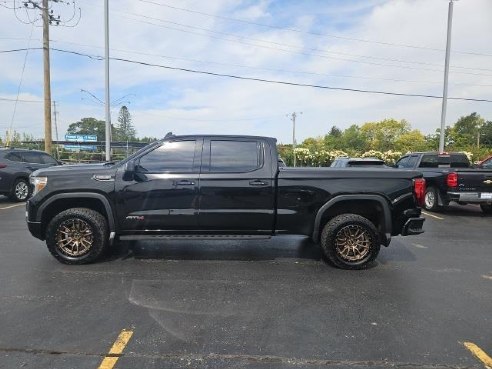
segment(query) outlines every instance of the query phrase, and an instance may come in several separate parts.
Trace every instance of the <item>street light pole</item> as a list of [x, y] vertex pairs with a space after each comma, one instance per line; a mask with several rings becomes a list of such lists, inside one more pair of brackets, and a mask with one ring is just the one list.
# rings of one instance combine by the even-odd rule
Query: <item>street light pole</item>
[[106, 124], [105, 131], [106, 141], [105, 145], [106, 157], [106, 162], [111, 160], [110, 156], [111, 128], [110, 103], [109, 77], [109, 6], [108, 1], [110, 0], [105, 0], [104, 3], [105, 32], [105, 108]]
[[447, 105], [448, 85], [449, 64], [451, 44], [452, 16], [453, 18], [453, 0], [450, 0], [449, 4], [448, 13], [447, 38], [446, 49], [445, 64], [444, 77], [443, 98], [442, 103], [441, 122], [441, 126], [439, 146], [439, 152], [444, 152], [445, 136], [445, 125]]

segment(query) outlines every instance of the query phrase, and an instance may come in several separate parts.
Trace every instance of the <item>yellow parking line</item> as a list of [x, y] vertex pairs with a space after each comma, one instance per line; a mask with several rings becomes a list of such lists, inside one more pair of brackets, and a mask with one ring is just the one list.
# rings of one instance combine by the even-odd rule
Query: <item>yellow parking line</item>
[[0, 208], [0, 210], [4, 210], [12, 208], [21, 206], [25, 206], [25, 204], [23, 203], [19, 204], [17, 204], [4, 207]]
[[483, 350], [473, 343], [471, 342], [464, 342], [464, 346], [476, 357], [488, 368], [492, 368], [492, 358], [487, 355]]
[[437, 216], [433, 214], [428, 213], [424, 211], [422, 211], [422, 214], [424, 214], [431, 217], [436, 218], [434, 219], [444, 220], [444, 218]]
[[111, 348], [107, 356], [103, 360], [98, 368], [99, 369], [113, 369], [113, 368], [121, 355], [124, 349], [133, 335], [133, 331], [123, 329]]

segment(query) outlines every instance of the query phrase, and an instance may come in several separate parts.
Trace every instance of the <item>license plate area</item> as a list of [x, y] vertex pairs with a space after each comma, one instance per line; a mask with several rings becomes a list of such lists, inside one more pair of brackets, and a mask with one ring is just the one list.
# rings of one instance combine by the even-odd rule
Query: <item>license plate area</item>
[[481, 199], [488, 199], [492, 200], [492, 193], [481, 193], [480, 196]]

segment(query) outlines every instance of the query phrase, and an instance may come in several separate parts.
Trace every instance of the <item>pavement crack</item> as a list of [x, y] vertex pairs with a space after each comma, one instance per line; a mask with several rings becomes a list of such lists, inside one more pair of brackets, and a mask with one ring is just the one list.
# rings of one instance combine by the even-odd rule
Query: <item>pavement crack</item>
[[117, 355], [111, 355], [100, 353], [92, 353], [72, 351], [65, 351], [44, 349], [24, 348], [8, 348], [0, 347], [0, 352], [9, 353], [26, 353], [36, 355], [57, 355], [55, 356], [61, 355], [80, 356], [97, 357], [114, 356], [118, 356], [118, 357], [122, 356], [121, 354]]

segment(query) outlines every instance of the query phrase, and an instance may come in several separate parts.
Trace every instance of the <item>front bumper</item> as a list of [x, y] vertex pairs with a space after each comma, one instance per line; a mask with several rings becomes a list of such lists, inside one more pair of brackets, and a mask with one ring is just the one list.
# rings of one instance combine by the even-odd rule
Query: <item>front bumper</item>
[[28, 228], [33, 237], [43, 240], [45, 240], [44, 239], [41, 222], [36, 220], [35, 216], [35, 212], [30, 199], [26, 203], [26, 220]]
[[420, 234], [424, 232], [423, 228], [423, 224], [426, 218], [422, 218], [418, 217], [419, 218], [409, 218], [404, 225], [401, 234], [403, 236], [412, 235], [416, 235]]
[[448, 197], [450, 201], [460, 202], [473, 203], [492, 204], [492, 192], [462, 192], [464, 193], [458, 192], [448, 192]]
[[41, 239], [39, 240], [44, 240], [43, 233], [41, 227], [41, 222], [35, 222], [27, 221], [28, 228], [31, 234], [36, 238]]

